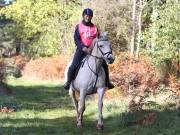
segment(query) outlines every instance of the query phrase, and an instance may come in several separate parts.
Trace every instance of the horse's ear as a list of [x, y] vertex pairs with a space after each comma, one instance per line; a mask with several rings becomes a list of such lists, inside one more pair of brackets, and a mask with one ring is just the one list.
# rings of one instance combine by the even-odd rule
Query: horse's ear
[[108, 37], [108, 32], [107, 31], [103, 33], [104, 35], [104, 37]]
[[100, 35], [99, 39], [104, 40], [108, 40], [108, 32], [102, 32]]
[[100, 37], [108, 37], [108, 32], [107, 31], [105, 32], [100, 33]]

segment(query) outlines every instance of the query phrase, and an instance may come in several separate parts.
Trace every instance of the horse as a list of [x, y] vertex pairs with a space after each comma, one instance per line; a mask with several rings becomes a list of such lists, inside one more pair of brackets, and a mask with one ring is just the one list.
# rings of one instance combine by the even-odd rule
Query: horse
[[[98, 93], [98, 112], [99, 112], [97, 125], [96, 128], [100, 130], [102, 130], [104, 126], [103, 125], [103, 117], [102, 113], [103, 103], [103, 98], [105, 91], [106, 86], [105, 85], [105, 74], [104, 70], [102, 66], [102, 62], [105, 60], [108, 64], [112, 64], [113, 63], [115, 59], [112, 53], [112, 49], [106, 32], [103, 32], [99, 37], [94, 39], [92, 45], [90, 46], [92, 50], [91, 54], [87, 55], [84, 59], [75, 79], [71, 82], [70, 88], [69, 90], [69, 94], [73, 101], [77, 114], [77, 127], [82, 127], [82, 123], [83, 113], [85, 110], [85, 98], [86, 96], [94, 93]], [[66, 70], [69, 67], [67, 66]]]

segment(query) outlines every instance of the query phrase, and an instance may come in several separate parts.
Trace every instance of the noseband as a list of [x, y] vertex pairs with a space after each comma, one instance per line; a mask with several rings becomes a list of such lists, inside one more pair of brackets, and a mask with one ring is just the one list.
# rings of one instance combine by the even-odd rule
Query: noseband
[[97, 41], [97, 46], [103, 56], [107, 55], [107, 58], [111, 53], [112, 55], [112, 48], [111, 51], [106, 52], [104, 53], [101, 49], [98, 44], [98, 43]]
[[[99, 48], [98, 42], [103, 41], [108, 41], [106, 40], [99, 40], [101, 41], [96, 41], [96, 43], [94, 43], [94, 47], [92, 48], [94, 48], [96, 44], [97, 46], [97, 47], [100, 51], [102, 55], [103, 56], [107, 55], [107, 58], [111, 53], [112, 55], [112, 48], [111, 51], [106, 52], [104, 53], [100, 47]], [[98, 59], [103, 59], [103, 58], [96, 56], [95, 56], [91, 54], [89, 54], [89, 55], [94, 57]], [[110, 48], [111, 48], [111, 47], [110, 46]]]

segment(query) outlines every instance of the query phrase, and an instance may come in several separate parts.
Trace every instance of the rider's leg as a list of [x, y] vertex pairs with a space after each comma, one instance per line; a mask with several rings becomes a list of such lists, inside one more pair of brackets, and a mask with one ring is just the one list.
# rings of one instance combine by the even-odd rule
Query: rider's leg
[[68, 90], [70, 86], [71, 82], [73, 79], [76, 69], [86, 55], [87, 54], [82, 51], [78, 49], [76, 49], [76, 51], [74, 55], [72, 63], [68, 70], [67, 75], [67, 81], [64, 85], [64, 89]]
[[64, 89], [68, 90], [70, 86], [70, 84], [73, 78], [74, 72], [74, 68], [73, 68], [70, 66], [67, 73], [67, 81], [64, 85]]
[[109, 75], [109, 71], [108, 66], [105, 60], [104, 60], [102, 65], [105, 72], [106, 78], [106, 87], [108, 87], [110, 89], [114, 88], [114, 85], [110, 82]]

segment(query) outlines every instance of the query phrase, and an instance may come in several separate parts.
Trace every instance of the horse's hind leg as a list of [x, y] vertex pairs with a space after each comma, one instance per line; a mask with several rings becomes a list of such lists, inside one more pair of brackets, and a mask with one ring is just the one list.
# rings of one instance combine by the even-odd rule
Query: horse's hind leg
[[99, 113], [98, 118], [97, 129], [102, 130], [103, 128], [103, 117], [102, 113], [103, 103], [103, 99], [105, 88], [99, 88], [97, 89], [98, 95], [98, 111]]

